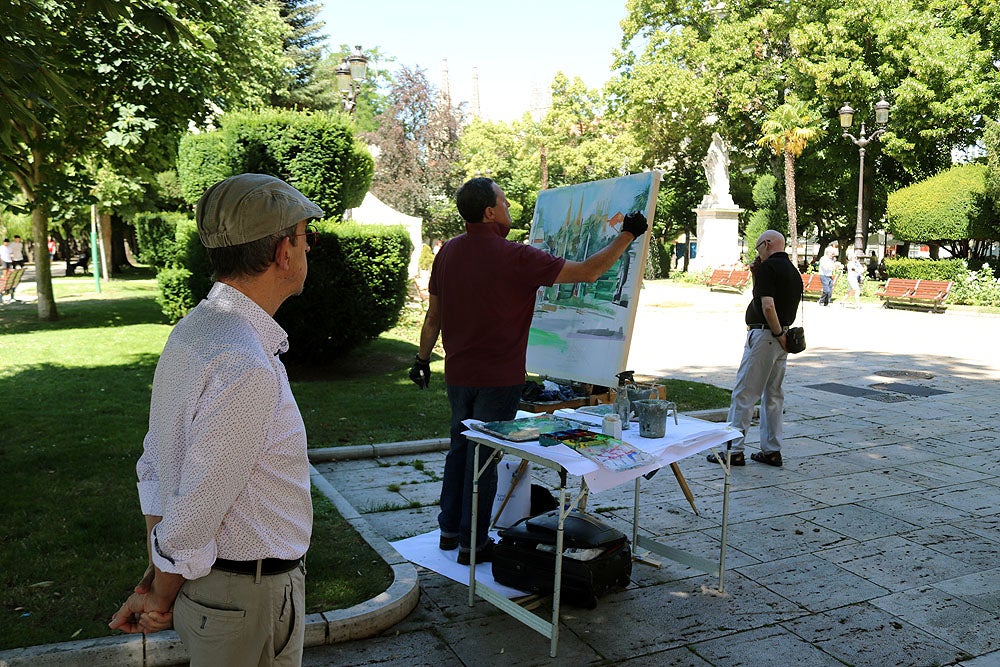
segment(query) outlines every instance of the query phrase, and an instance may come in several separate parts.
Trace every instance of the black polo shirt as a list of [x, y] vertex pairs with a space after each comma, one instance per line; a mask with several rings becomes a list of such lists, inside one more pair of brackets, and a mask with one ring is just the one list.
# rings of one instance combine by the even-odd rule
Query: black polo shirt
[[775, 252], [768, 259], [761, 263], [753, 273], [753, 298], [746, 310], [745, 321], [747, 325], [767, 325], [761, 306], [761, 298], [767, 296], [774, 298], [777, 314], [783, 327], [789, 326], [794, 322], [802, 293], [802, 281], [801, 276], [785, 252]]

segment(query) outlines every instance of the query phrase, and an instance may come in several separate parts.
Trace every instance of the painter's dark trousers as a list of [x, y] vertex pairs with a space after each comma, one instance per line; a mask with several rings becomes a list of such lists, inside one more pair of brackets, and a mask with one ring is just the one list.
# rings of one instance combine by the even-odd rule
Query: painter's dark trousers
[[[474, 418], [485, 422], [514, 419], [522, 392], [523, 384], [506, 387], [469, 387], [446, 385], [451, 411], [450, 450], [446, 457], [440, 502], [439, 525], [442, 537], [459, 537], [460, 550], [470, 550], [472, 517], [471, 510], [474, 463], [474, 445], [461, 434], [469, 428], [462, 423], [465, 419]], [[496, 461], [493, 461], [480, 478], [476, 544], [478, 549], [486, 543], [494, 498], [496, 494], [497, 482]], [[492, 449], [483, 446], [480, 451], [481, 464], [492, 453]]]

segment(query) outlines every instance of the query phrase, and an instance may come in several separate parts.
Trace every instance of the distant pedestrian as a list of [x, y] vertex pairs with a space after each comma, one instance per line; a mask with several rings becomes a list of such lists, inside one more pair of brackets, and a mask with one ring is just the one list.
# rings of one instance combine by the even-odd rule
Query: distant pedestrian
[[12, 259], [10, 247], [10, 242], [8, 238], [4, 238], [2, 244], [0, 247], [0, 268], [7, 270], [12, 268]]
[[22, 241], [20, 235], [14, 235], [13, 240], [10, 244], [11, 266], [15, 269], [24, 267], [25, 259]]
[[[785, 239], [778, 231], [768, 229], [758, 239], [756, 247], [759, 254], [751, 269], [753, 273], [753, 297], [746, 310], [745, 319], [747, 327], [743, 356], [738, 370], [727, 422], [741, 432], [741, 437], [734, 442], [729, 461], [734, 466], [745, 466], [744, 443], [753, 417], [755, 405], [760, 401], [760, 451], [751, 455], [752, 460], [772, 466], [782, 467], [783, 383], [787, 360], [786, 332], [795, 319], [802, 293], [802, 278], [785, 251]], [[719, 463], [718, 457], [713, 453], [706, 458], [710, 463]]]
[[861, 280], [864, 268], [854, 250], [848, 250], [847, 276], [848, 282], [848, 290], [847, 299], [853, 298], [855, 308], [860, 309]]
[[878, 267], [879, 261], [875, 252], [872, 250], [867, 264], [867, 272], [869, 279], [874, 281], [878, 279]]
[[829, 306], [832, 299], [834, 279], [835, 272], [839, 271], [839, 263], [835, 260], [837, 249], [833, 246], [828, 246], [824, 254], [819, 263], [819, 272], [822, 288], [822, 293], [818, 302], [820, 306]]
[[54, 260], [57, 248], [57, 244], [55, 240], [51, 237], [49, 237], [47, 247], [50, 259], [50, 262]]

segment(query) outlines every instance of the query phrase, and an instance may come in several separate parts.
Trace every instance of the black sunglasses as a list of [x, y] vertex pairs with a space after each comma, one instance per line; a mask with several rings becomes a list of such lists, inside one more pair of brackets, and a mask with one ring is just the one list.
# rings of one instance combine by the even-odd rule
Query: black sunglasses
[[306, 244], [311, 247], [317, 245], [318, 243], [320, 232], [312, 225], [307, 225], [305, 233], [299, 234], [292, 235], [296, 237], [302, 236], [306, 237]]

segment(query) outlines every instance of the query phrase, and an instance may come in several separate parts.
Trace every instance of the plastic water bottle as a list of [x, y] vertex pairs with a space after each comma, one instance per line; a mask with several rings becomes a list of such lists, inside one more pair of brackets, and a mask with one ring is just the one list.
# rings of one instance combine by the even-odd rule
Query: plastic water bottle
[[618, 389], [614, 403], [614, 410], [621, 422], [620, 426], [622, 431], [630, 429], [630, 418], [631, 408], [626, 387], [622, 384]]

